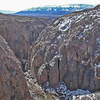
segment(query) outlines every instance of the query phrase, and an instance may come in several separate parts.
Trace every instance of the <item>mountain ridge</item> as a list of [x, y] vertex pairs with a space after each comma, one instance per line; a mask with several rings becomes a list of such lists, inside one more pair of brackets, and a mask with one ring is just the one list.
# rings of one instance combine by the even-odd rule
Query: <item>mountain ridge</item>
[[16, 13], [16, 11], [12, 11], [6, 10], [0, 10], [0, 13], [7, 14], [11, 14]]
[[14, 13], [17, 15], [32, 16], [61, 16], [66, 14], [69, 13], [76, 11], [78, 11], [89, 8], [93, 8], [94, 6], [93, 5], [83, 4], [70, 4], [72, 5], [58, 6], [50, 6], [40, 7], [32, 8], [17, 12], [18, 13]]

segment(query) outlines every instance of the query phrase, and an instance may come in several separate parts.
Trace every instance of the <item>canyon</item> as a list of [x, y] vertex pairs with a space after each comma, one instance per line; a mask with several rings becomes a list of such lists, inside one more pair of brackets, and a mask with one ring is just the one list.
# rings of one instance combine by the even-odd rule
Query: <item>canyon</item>
[[29, 17], [10, 15], [0, 14], [0, 70], [0, 100], [100, 100], [100, 93], [99, 95], [100, 88], [99, 83], [100, 85], [100, 7], [99, 5], [94, 8], [88, 9], [67, 14], [56, 19], [50, 20], [46, 18], [41, 18]]

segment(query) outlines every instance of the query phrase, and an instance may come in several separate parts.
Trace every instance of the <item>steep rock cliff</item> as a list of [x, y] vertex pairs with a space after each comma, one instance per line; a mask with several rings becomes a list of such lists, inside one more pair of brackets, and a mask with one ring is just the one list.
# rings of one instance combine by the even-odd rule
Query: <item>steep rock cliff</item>
[[29, 90], [26, 83], [26, 80], [25, 80], [23, 72], [21, 70], [21, 64], [17, 58], [15, 56], [13, 52], [9, 47], [8, 44], [3, 37], [0, 36], [0, 100], [32, 100], [30, 95]]
[[99, 87], [100, 81], [100, 74], [99, 76], [100, 70], [100, 27], [100, 6], [94, 7], [96, 8], [81, 11], [68, 14], [64, 16], [57, 19], [45, 29], [42, 32], [33, 46], [33, 49], [31, 55], [31, 59], [30, 64], [33, 75], [33, 76], [37, 78], [39, 84], [42, 84], [48, 81], [52, 87], [56, 87], [56, 86], [59, 82], [64, 81], [70, 90], [74, 90], [79, 88], [83, 89], [87, 89], [91, 91], [96, 91], [100, 90], [100, 85]]

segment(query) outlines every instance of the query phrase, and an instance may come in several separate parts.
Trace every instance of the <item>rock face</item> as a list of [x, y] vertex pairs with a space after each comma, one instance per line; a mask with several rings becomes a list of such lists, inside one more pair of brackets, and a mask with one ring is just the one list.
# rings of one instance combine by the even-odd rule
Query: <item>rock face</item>
[[27, 86], [26, 84], [26, 80], [25, 80], [23, 72], [21, 70], [21, 63], [18, 61], [13, 52], [9, 47], [8, 44], [3, 37], [0, 36], [0, 100], [32, 100]]
[[33, 49], [31, 55], [31, 59], [30, 64], [32, 72], [34, 77], [36, 77], [39, 83], [42, 84], [46, 82], [47, 81], [49, 81], [51, 86], [54, 87], [59, 83], [57, 82], [63, 81], [65, 82], [70, 90], [74, 90], [80, 88], [80, 89], [84, 89], [92, 91], [96, 91], [100, 90], [100, 64], [100, 6], [98, 6], [93, 9], [90, 9], [82, 11], [71, 13], [57, 19], [44, 30], [42, 32], [33, 46]]
[[93, 93], [95, 94], [91, 93], [93, 94], [82, 95], [78, 96], [73, 96], [73, 98], [71, 99], [76, 100], [100, 100], [100, 93]]
[[29, 52], [30, 45], [32, 45], [32, 42], [36, 41], [36, 40], [39, 35], [39, 34], [42, 30], [43, 29], [45, 28], [48, 23], [48, 19], [37, 18], [31, 17], [15, 16], [10, 15], [6, 15], [0, 14], [0, 35], [2, 35], [6, 40], [11, 48], [15, 53], [15, 54], [20, 60], [21, 62], [24, 58], [25, 59], [27, 60]]
[[31, 71], [29, 69], [28, 71], [23, 74], [25, 74], [25, 78], [26, 78], [29, 89], [31, 96], [33, 99], [34, 100], [59, 100], [61, 99], [57, 96], [59, 95], [56, 95], [50, 92], [51, 91], [45, 92], [44, 89], [40, 88], [42, 87], [40, 86], [39, 85], [36, 80], [36, 79], [33, 78], [32, 75]]

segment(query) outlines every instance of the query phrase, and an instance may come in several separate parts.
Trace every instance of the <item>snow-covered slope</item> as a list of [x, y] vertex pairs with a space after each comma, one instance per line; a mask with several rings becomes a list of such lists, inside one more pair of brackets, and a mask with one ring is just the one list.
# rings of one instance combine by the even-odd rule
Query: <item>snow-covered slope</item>
[[92, 6], [94, 5], [80, 4], [71, 4], [69, 5], [57, 6], [53, 6], [41, 7], [33, 8], [22, 11], [15, 13], [18, 15], [33, 16], [61, 16], [66, 14], [69, 13], [76, 11], [79, 11], [85, 9], [94, 7]]

